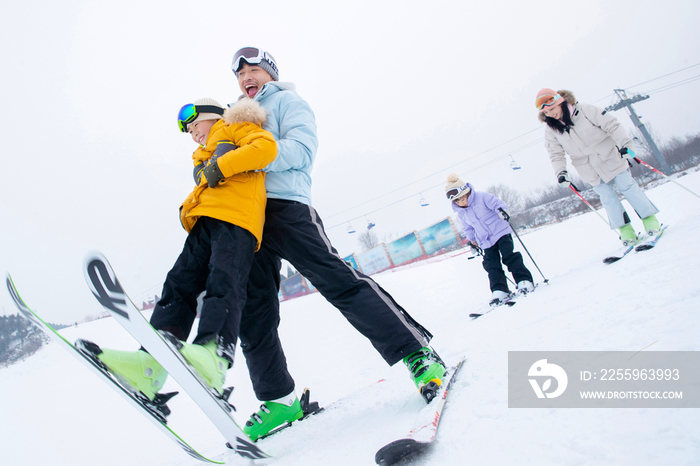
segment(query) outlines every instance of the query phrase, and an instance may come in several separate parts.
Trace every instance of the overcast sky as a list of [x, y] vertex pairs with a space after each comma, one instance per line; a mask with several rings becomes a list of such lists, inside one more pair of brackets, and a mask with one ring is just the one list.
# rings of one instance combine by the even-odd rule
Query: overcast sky
[[[5, 2], [0, 30], [2, 161], [0, 201], [4, 217], [0, 231], [0, 269], [11, 273], [26, 302], [55, 322], [77, 320], [101, 310], [89, 293], [82, 276], [82, 258], [92, 248], [105, 252], [135, 302], [159, 292], [164, 278], [181, 250], [186, 234], [179, 224], [178, 207], [192, 188], [191, 157], [195, 144], [176, 128], [176, 113], [182, 105], [204, 96], [229, 104], [241, 94], [230, 66], [233, 53], [242, 46], [261, 46], [278, 60], [281, 80], [295, 83], [316, 114], [320, 144], [313, 175], [313, 201], [341, 255], [360, 251], [356, 236], [345, 233], [349, 220], [359, 233], [371, 219], [381, 240], [427, 226], [451, 214], [443, 189], [446, 174], [454, 171], [480, 189], [502, 182], [525, 193], [555, 180], [542, 144], [543, 127], [537, 122], [533, 99], [540, 88], [571, 89], [581, 101], [604, 106], [614, 103], [613, 88], [652, 95], [634, 107], [660, 141], [697, 133], [699, 126], [700, 76], [700, 3], [696, 1], [453, 1], [359, 0], [344, 2], [271, 0], [254, 5], [232, 1], [133, 1], [107, 2], [41, 0], [30, 2]], [[0, 304], [7, 315], [16, 312], [6, 291], [1, 291]], [[632, 124], [624, 110], [616, 114], [628, 128]], [[511, 171], [511, 155], [523, 169]], [[421, 194], [431, 205], [419, 207]]]

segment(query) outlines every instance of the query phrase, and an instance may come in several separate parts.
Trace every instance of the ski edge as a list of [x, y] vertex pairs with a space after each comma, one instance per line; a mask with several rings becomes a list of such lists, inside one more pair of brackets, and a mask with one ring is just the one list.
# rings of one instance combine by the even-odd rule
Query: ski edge
[[[456, 365], [451, 367], [451, 374], [449, 379], [440, 393], [425, 409], [432, 406], [436, 409], [430, 411], [432, 421], [428, 424], [420, 425], [413, 428], [406, 437], [391, 442], [379, 449], [375, 455], [375, 463], [382, 466], [390, 466], [410, 456], [416, 455], [433, 444], [436, 437], [442, 412], [452, 385], [465, 361], [467, 357], [462, 357]], [[430, 429], [432, 435], [426, 440], [417, 440], [412, 436], [426, 428]], [[434, 406], [432, 403], [438, 403]]]
[[183, 451], [192, 457], [203, 462], [214, 464], [225, 464], [225, 463], [210, 459], [199, 453], [166, 424], [159, 419], [134, 399], [131, 394], [107, 373], [89, 359], [30, 308], [21, 297], [9, 273], [6, 276], [6, 283], [12, 299], [20, 312], [34, 325], [49, 336], [96, 375], [100, 377], [129, 403], [151, 421], [162, 432], [181, 447]]
[[417, 454], [431, 445], [431, 443], [419, 442], [412, 438], [407, 437], [393, 441], [378, 450], [375, 456], [375, 461], [377, 465], [386, 466], [392, 465], [406, 458]]
[[[226, 439], [226, 446], [240, 456], [255, 461], [269, 459], [273, 457], [255, 445], [245, 434], [232, 417], [231, 413], [194, 372], [174, 346], [150, 325], [150, 323], [130, 298], [119, 281], [115, 271], [106, 257], [100, 251], [92, 251], [86, 255], [84, 263], [84, 274], [89, 288], [100, 304], [114, 317], [117, 322], [152, 354], [157, 356], [159, 361], [178, 384], [195, 402]], [[149, 341], [142, 341], [144, 336], [140, 334], [147, 325]]]
[[635, 246], [635, 251], [639, 252], [649, 250], [654, 248], [657, 242], [663, 234], [666, 229], [669, 225], [663, 225], [658, 234], [655, 236], [653, 240], [647, 243]]
[[[534, 290], [524, 293], [517, 293], [519, 292], [512, 293], [512, 295], [500, 304], [489, 308], [487, 311], [480, 313], [470, 313], [469, 316], [473, 321], [480, 317], [504, 305], [511, 307], [515, 305], [518, 299], [516, 298], [525, 297], [534, 292]], [[533, 283], [535, 291], [540, 285], [549, 285], [549, 278], [541, 282]]]
[[669, 225], [663, 225], [659, 233], [651, 243], [651, 245], [634, 245], [630, 246], [619, 256], [609, 256], [603, 259], [603, 264], [611, 264], [616, 262], [620, 260], [634, 250], [635, 252], [639, 252], [651, 249], [653, 248], [658, 240], [662, 235], [664, 231]]
[[619, 256], [609, 256], [605, 258], [601, 261], [605, 264], [609, 264], [614, 263], [620, 260], [630, 253], [634, 249], [634, 245], [627, 247], [627, 249]]

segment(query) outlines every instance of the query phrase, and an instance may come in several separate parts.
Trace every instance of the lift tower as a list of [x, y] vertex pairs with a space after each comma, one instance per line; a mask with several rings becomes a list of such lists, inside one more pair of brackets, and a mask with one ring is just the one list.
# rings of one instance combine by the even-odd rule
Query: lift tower
[[649, 98], [649, 95], [638, 95], [628, 98], [625, 91], [621, 89], [615, 89], [614, 91], [620, 100], [617, 104], [606, 107], [606, 111], [615, 111], [627, 106], [632, 121], [639, 130], [650, 148], [654, 156], [660, 165], [662, 171], [667, 175], [671, 175], [671, 170], [653, 139], [643, 123], [640, 120], [633, 108], [632, 104]]

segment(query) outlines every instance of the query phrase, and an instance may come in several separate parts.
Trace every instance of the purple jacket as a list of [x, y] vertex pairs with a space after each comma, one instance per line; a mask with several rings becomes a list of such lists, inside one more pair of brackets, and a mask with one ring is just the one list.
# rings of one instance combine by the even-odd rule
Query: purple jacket
[[492, 246], [503, 236], [510, 233], [512, 231], [507, 221], [501, 218], [498, 213], [498, 209], [502, 208], [507, 211], [508, 207], [506, 203], [489, 193], [485, 192], [476, 192], [471, 184], [467, 183], [472, 192], [468, 196], [468, 206], [463, 208], [451, 202], [453, 211], [457, 213], [459, 219], [467, 239], [471, 241], [475, 241], [482, 249], [486, 249]]

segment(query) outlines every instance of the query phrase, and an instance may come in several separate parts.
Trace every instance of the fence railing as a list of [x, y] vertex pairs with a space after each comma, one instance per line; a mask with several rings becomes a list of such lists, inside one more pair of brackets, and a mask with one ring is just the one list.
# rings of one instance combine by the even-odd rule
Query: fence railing
[[[382, 243], [371, 249], [358, 254], [354, 253], [342, 258], [357, 270], [367, 275], [373, 275], [394, 268], [430, 258], [463, 247], [466, 241], [460, 234], [450, 217], [448, 217], [428, 227], [418, 231], [414, 231], [389, 243]], [[313, 284], [299, 273], [297, 273], [281, 281], [279, 297], [281, 301], [288, 300], [309, 294], [317, 291]]]

